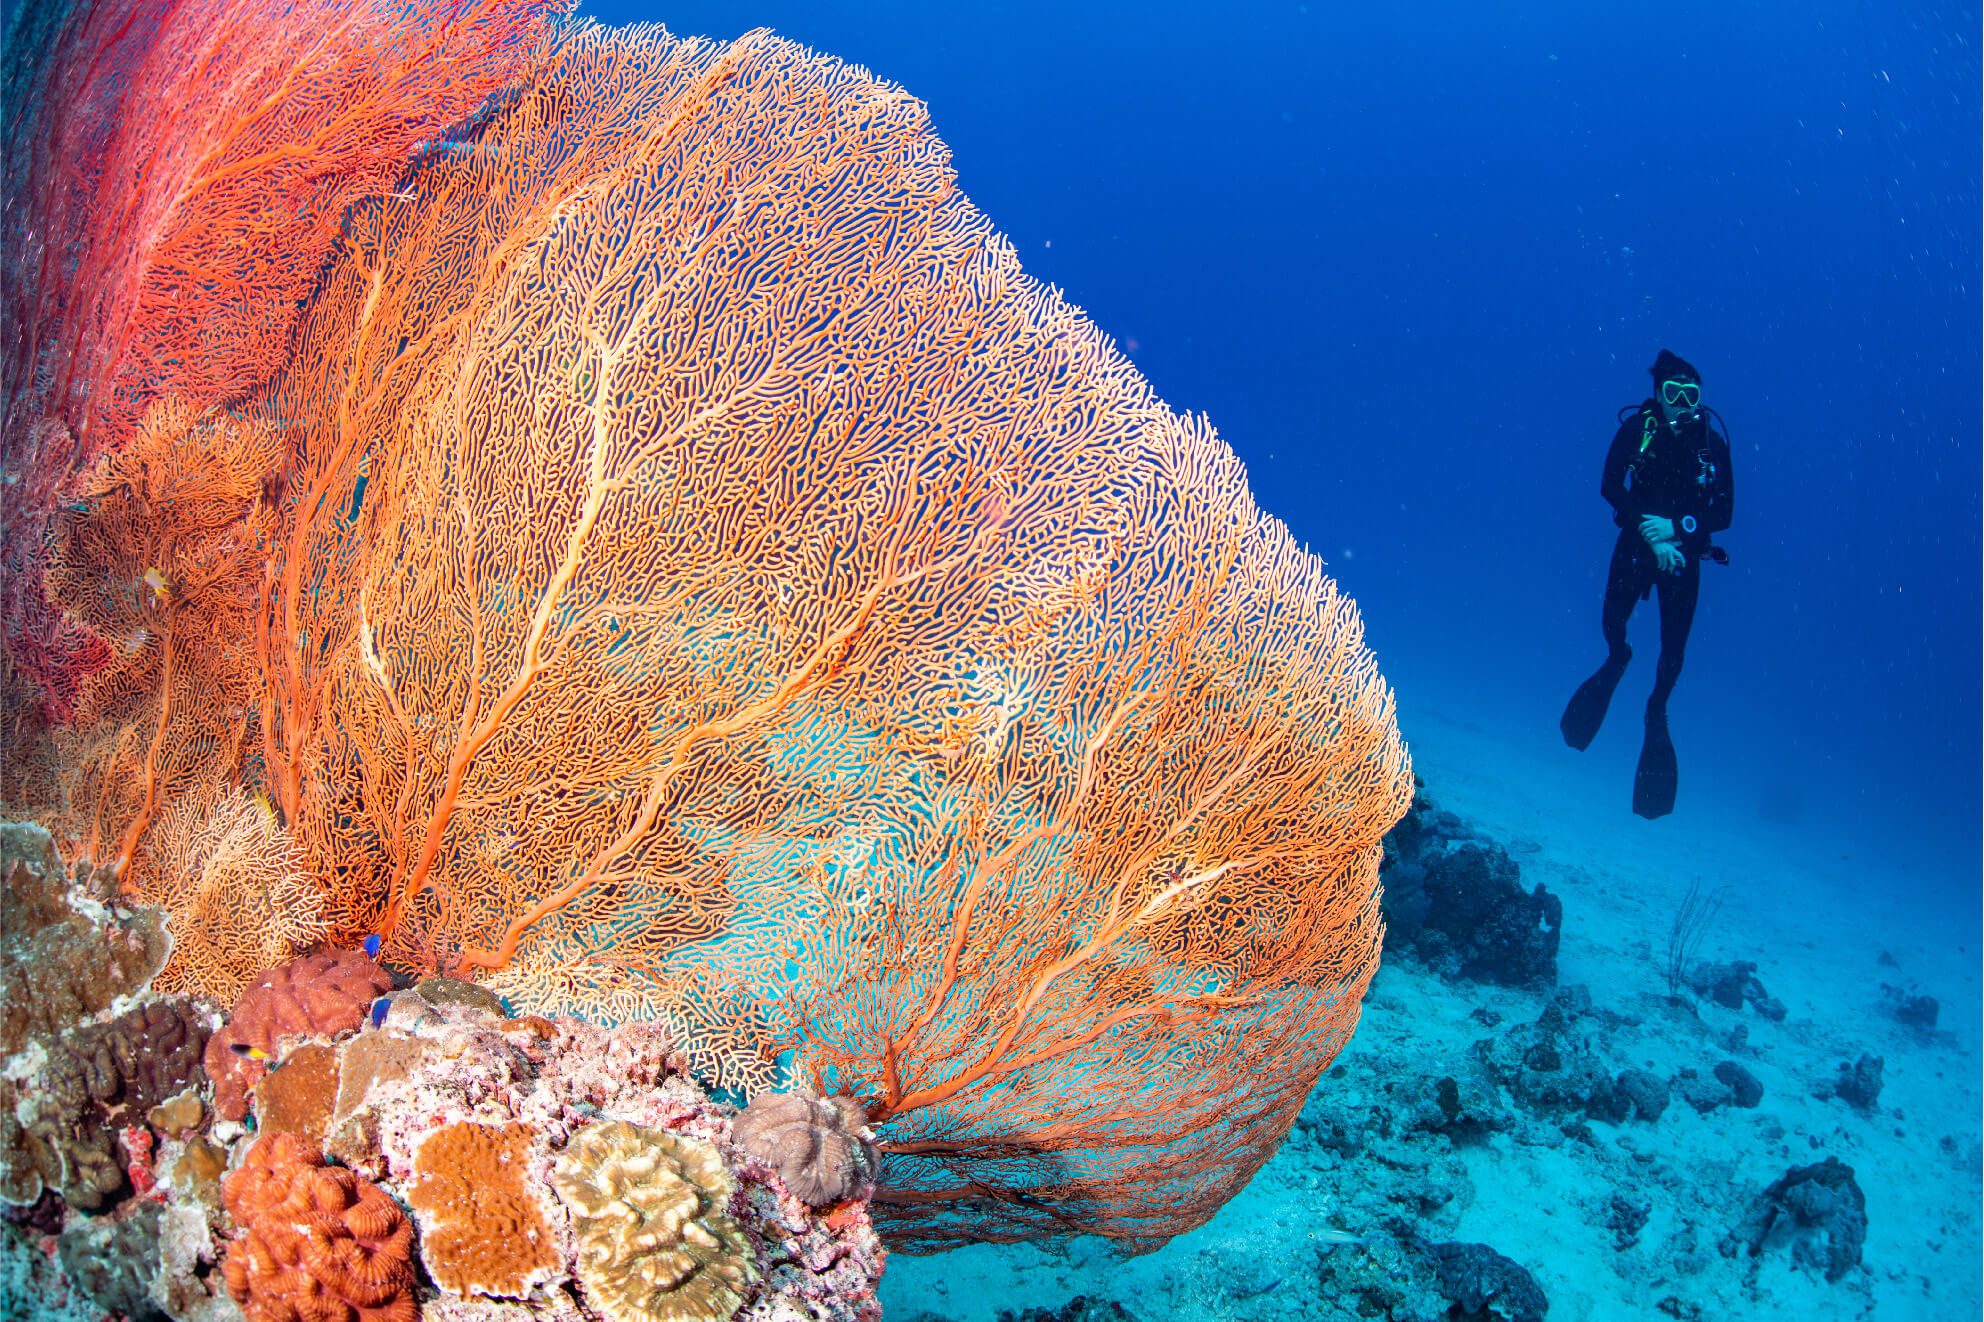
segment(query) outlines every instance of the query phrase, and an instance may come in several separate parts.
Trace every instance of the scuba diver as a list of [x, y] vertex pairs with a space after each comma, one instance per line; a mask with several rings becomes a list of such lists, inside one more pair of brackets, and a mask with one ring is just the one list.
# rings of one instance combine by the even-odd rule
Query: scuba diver
[[1624, 409], [1603, 466], [1601, 490], [1621, 531], [1611, 554], [1601, 612], [1601, 630], [1609, 652], [1604, 662], [1575, 692], [1559, 721], [1563, 738], [1574, 749], [1585, 750], [1597, 733], [1632, 653], [1626, 641], [1626, 623], [1637, 603], [1657, 591], [1661, 646], [1653, 686], [1645, 711], [1645, 735], [1635, 777], [1633, 809], [1644, 818], [1658, 818], [1672, 811], [1677, 789], [1677, 764], [1667, 724], [1667, 701], [1678, 678], [1698, 599], [1702, 560], [1728, 564], [1727, 552], [1712, 544], [1711, 535], [1730, 527], [1733, 510], [1733, 475], [1726, 427], [1710, 428], [1701, 398], [1701, 375], [1685, 360], [1663, 348], [1651, 369], [1656, 393], [1641, 404]]

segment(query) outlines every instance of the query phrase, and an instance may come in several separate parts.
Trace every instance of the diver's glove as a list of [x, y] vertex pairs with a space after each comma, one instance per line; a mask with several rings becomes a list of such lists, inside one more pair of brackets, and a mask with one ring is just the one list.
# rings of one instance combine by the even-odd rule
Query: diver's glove
[[1671, 539], [1654, 543], [1652, 547], [1657, 568], [1663, 572], [1678, 574], [1685, 568], [1686, 562], [1685, 556]]
[[1662, 542], [1673, 542], [1676, 537], [1676, 529], [1673, 520], [1657, 515], [1645, 515], [1640, 522], [1639, 530], [1644, 540], [1657, 549]]

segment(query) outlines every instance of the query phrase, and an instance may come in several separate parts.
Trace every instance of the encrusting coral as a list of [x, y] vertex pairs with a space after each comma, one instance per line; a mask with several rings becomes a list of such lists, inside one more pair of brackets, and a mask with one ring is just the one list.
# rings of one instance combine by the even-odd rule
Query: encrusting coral
[[280, 1067], [267, 1073], [255, 1088], [255, 1110], [258, 1133], [290, 1132], [306, 1139], [313, 1147], [322, 1147], [340, 1086], [340, 1055], [335, 1048], [318, 1042], [296, 1047], [283, 1057]]
[[755, 1098], [733, 1123], [733, 1143], [776, 1169], [790, 1190], [803, 1201], [817, 1208], [835, 1204], [873, 1185], [880, 1157], [867, 1131], [865, 1111], [860, 1103], [843, 1095], [819, 1099], [796, 1093], [767, 1093]]
[[59, 1238], [58, 1250], [64, 1270], [80, 1290], [102, 1310], [119, 1314], [133, 1322], [165, 1322], [166, 1316], [151, 1295], [161, 1273], [161, 1207], [141, 1202], [119, 1217], [73, 1218]]
[[535, 1131], [523, 1124], [496, 1126], [460, 1121], [429, 1134], [416, 1150], [414, 1175], [405, 1194], [419, 1227], [421, 1256], [430, 1276], [443, 1289], [458, 1295], [518, 1299], [561, 1272], [563, 1264], [555, 1237], [547, 1225], [529, 1166]]
[[[588, 1234], [554, 1193], [553, 1171], [560, 1158], [569, 1163], [619, 1126], [681, 1138], [691, 1152], [731, 1163], [728, 1177], [712, 1169], [707, 1183], [733, 1192], [697, 1197], [701, 1210], [724, 1219], [732, 1233], [720, 1243], [743, 1256], [727, 1273], [731, 1281], [755, 1277], [739, 1316], [747, 1322], [875, 1322], [883, 1253], [861, 1197], [818, 1213], [789, 1192], [766, 1163], [728, 1147], [732, 1117], [683, 1070], [683, 1059], [664, 1030], [647, 1023], [605, 1029], [578, 1021], [504, 1017], [480, 997], [456, 995], [457, 988], [432, 988], [436, 1002], [411, 989], [395, 993], [383, 1025], [343, 1042], [340, 1093], [328, 1150], [416, 1210], [428, 1274], [450, 1289], [491, 1271], [481, 1249], [455, 1238], [463, 1217], [462, 1189], [429, 1181], [443, 1167], [500, 1168], [481, 1177], [506, 1204], [501, 1168], [513, 1169], [538, 1196], [559, 1267], [552, 1280], [533, 1288], [523, 1306], [537, 1312], [562, 1308], [574, 1266], [592, 1318], [610, 1310], [587, 1279], [583, 1252]], [[519, 1306], [490, 1297], [450, 1292], [429, 1300], [435, 1316], [464, 1321]], [[627, 1279], [609, 1272], [598, 1280], [600, 1291], [625, 1291]], [[670, 1297], [692, 1302], [693, 1290]]]
[[757, 1274], [749, 1242], [724, 1210], [736, 1186], [714, 1143], [615, 1121], [598, 1121], [579, 1130], [554, 1167], [553, 1184], [571, 1212], [580, 1255], [578, 1276], [590, 1300], [613, 1322], [727, 1322], [735, 1316]]
[[296, 1322], [300, 1319], [351, 1318], [359, 1322], [412, 1322], [418, 1315], [411, 1258], [412, 1226], [392, 1199], [371, 1182], [345, 1168], [331, 1166], [303, 1140], [289, 1133], [256, 1140], [243, 1165], [224, 1181], [225, 1208], [243, 1232], [228, 1248], [223, 1267], [230, 1295], [242, 1305], [249, 1322]]
[[[359, 1322], [406, 1320], [422, 1304], [436, 1322], [481, 1322], [525, 1310], [548, 1320], [737, 1317], [744, 1322], [876, 1322], [883, 1251], [868, 1217], [865, 1186], [821, 1214], [795, 1196], [805, 1179], [778, 1177], [768, 1160], [734, 1147], [733, 1116], [695, 1084], [666, 1029], [647, 1023], [604, 1029], [577, 1021], [511, 1016], [484, 990], [443, 978], [388, 994], [374, 1017], [359, 1009], [384, 975], [361, 957], [327, 952], [261, 978], [223, 1044], [239, 1039], [280, 1056], [253, 1093], [257, 1131], [209, 1119], [198, 1088], [186, 1086], [210, 1019], [181, 1001], [142, 998], [124, 1012], [34, 1044], [35, 1067], [0, 1083], [0, 1126], [21, 1115], [88, 1121], [67, 1168], [90, 1175], [76, 1195], [138, 1193], [85, 1220], [64, 1261], [87, 1276], [92, 1244], [112, 1245], [136, 1274], [89, 1276], [89, 1294], [136, 1317], [156, 1306], [180, 1322], [222, 1322], [240, 1305], [253, 1322], [333, 1317]], [[65, 1204], [52, 1192], [10, 1219], [61, 1229]], [[584, 1211], [576, 1229], [551, 1180], [557, 1159]], [[210, 1223], [237, 1228], [219, 1273]], [[616, 1133], [641, 1136], [633, 1151], [605, 1142]], [[393, 1200], [415, 1209], [420, 1253], [414, 1256], [414, 1227]], [[46, 1152], [46, 1144], [15, 1126], [18, 1142]], [[357, 1019], [370, 1026], [354, 1033], [328, 1032]], [[329, 1165], [319, 1143], [350, 1165]], [[238, 1170], [225, 1174], [231, 1143]]]
[[205, 1067], [215, 1086], [214, 1105], [219, 1116], [235, 1121], [246, 1115], [248, 1094], [267, 1070], [264, 1061], [239, 1055], [236, 1046], [251, 1048], [271, 1057], [278, 1057], [285, 1042], [306, 1038], [329, 1039], [360, 1027], [373, 1000], [392, 989], [390, 976], [372, 960], [355, 951], [322, 951], [303, 956], [266, 972], [240, 997], [226, 1026], [209, 1041], [205, 1055]]

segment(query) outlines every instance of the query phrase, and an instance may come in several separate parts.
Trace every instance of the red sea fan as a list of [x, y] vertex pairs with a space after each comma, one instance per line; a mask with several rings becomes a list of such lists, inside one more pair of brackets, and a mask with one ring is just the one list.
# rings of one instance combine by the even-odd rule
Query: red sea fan
[[77, 689], [111, 657], [106, 643], [59, 616], [39, 594], [43, 531], [71, 474], [129, 439], [149, 402], [167, 394], [200, 409], [235, 398], [267, 378], [286, 357], [290, 333], [353, 202], [388, 192], [424, 143], [446, 137], [523, 76], [545, 41], [546, 0], [461, 0], [433, 5], [233, 0], [108, 0], [64, 6], [32, 4], [8, 34], [4, 212], [0, 212], [0, 250], [8, 254], [0, 302], [7, 329], [0, 351], [0, 563], [7, 576], [0, 630], [15, 737], [69, 717]]

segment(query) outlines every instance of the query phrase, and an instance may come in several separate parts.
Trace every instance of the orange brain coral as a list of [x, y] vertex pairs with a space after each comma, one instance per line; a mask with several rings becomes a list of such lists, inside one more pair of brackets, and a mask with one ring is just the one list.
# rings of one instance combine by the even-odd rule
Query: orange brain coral
[[330, 1166], [297, 1135], [285, 1133], [266, 1136], [253, 1145], [242, 1167], [227, 1177], [222, 1186], [227, 1212], [246, 1232], [230, 1246], [222, 1265], [230, 1294], [242, 1305], [250, 1322], [292, 1322], [296, 1319], [346, 1318], [361, 1322], [412, 1322], [418, 1315], [411, 1258], [412, 1227], [398, 1207], [380, 1188], [347, 1169]]
[[786, 1049], [801, 1084], [861, 1098], [883, 1141], [883, 1199], [910, 1244], [1093, 1230], [1147, 1243], [1200, 1222], [1267, 1157], [1351, 1027], [1378, 952], [1377, 841], [1406, 805], [1410, 780], [1386, 691], [1350, 602], [1249, 494], [1239, 462], [1204, 420], [1174, 414], [1082, 314], [1023, 273], [1011, 248], [965, 200], [919, 102], [859, 70], [758, 33], [727, 45], [578, 27], [547, 48], [515, 95], [426, 146], [395, 189], [356, 202], [277, 377], [239, 404], [233, 425], [283, 441], [252, 649], [258, 773], [316, 877], [337, 939], [381, 932], [389, 960], [486, 976], [527, 1005], [666, 1016], [725, 1084], [762, 1088]]

